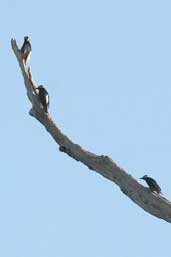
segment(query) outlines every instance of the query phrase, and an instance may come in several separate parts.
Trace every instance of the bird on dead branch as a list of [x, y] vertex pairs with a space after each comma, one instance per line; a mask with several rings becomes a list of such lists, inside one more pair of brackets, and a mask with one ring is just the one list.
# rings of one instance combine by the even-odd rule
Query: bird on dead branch
[[39, 100], [41, 104], [42, 105], [45, 112], [48, 113], [49, 104], [50, 100], [49, 99], [49, 95], [47, 91], [43, 85], [41, 85], [36, 89], [38, 90], [38, 94]]
[[161, 189], [157, 182], [152, 178], [147, 175], [145, 175], [141, 178], [139, 178], [145, 180], [148, 185], [150, 190], [152, 191], [150, 192], [156, 192], [157, 194], [161, 194]]
[[21, 48], [22, 57], [24, 61], [25, 65], [27, 64], [30, 58], [32, 47], [31, 49], [31, 45], [30, 40], [28, 36], [24, 37], [24, 42]]

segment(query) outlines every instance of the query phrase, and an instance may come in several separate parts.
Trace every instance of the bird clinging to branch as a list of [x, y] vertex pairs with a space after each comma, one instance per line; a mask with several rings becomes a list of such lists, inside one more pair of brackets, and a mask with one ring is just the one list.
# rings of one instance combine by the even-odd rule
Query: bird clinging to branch
[[25, 63], [25, 65], [27, 64], [30, 58], [31, 52], [32, 48], [31, 50], [31, 45], [30, 40], [28, 36], [24, 37], [24, 42], [21, 48], [21, 51], [24, 63]]
[[159, 195], [161, 192], [161, 188], [160, 187], [154, 179], [146, 175], [145, 175], [141, 178], [139, 179], [144, 179], [148, 185], [151, 191], [154, 192], [158, 193]]
[[39, 100], [42, 105], [45, 112], [48, 113], [49, 104], [50, 100], [49, 99], [49, 95], [47, 91], [44, 86], [41, 85], [37, 88], [38, 92]]

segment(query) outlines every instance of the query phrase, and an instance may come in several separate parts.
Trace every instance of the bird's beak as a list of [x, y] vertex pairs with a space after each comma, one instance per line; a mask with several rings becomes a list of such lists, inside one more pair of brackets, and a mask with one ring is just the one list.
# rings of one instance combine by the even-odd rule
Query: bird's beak
[[143, 177], [142, 177], [138, 179], [143, 179]]

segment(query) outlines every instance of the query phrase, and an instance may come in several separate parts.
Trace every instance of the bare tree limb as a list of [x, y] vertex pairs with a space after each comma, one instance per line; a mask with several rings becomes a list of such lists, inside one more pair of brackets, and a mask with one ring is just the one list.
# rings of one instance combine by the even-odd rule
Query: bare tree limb
[[116, 165], [110, 157], [102, 155], [100, 156], [85, 150], [79, 145], [74, 143], [65, 135], [61, 131], [52, 119], [49, 113], [46, 114], [40, 104], [38, 99], [36, 90], [37, 86], [32, 77], [31, 70], [24, 64], [20, 50], [18, 48], [16, 41], [12, 38], [11, 44], [13, 51], [18, 61], [24, 80], [25, 88], [26, 86], [27, 95], [32, 105], [32, 108], [30, 112], [30, 115], [36, 118], [46, 129], [54, 139], [59, 146], [59, 150], [67, 154], [74, 159], [81, 162], [87, 166], [91, 170], [93, 170], [110, 180], [119, 186], [122, 192], [126, 195], [133, 201], [147, 212], [170, 223], [171, 221], [171, 202], [165, 198], [157, 194], [151, 192], [148, 188], [144, 187], [135, 180], [132, 176], [128, 174], [122, 169]]

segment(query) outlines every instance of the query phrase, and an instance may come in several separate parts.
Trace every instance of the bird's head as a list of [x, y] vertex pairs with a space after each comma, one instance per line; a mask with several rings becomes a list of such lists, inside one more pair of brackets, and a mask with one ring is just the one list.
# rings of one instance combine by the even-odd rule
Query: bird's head
[[28, 36], [25, 36], [24, 39], [26, 42], [29, 42], [30, 40]]
[[146, 180], [147, 177], [148, 179], [148, 175], [145, 175], [139, 179], [143, 179]]
[[45, 86], [42, 85], [38, 86], [37, 90], [38, 89], [44, 89], [44, 87]]

